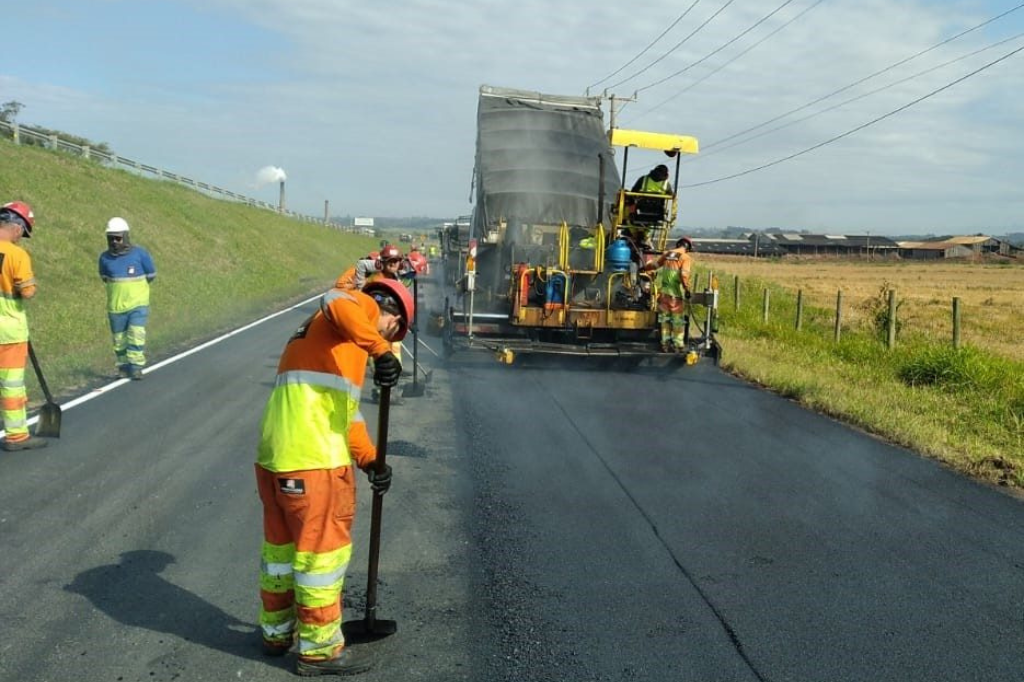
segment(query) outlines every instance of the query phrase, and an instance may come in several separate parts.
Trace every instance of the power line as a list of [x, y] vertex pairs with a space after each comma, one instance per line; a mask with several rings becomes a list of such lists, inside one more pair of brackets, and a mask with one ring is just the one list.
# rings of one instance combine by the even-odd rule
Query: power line
[[661, 56], [637, 72], [618, 82], [608, 87], [615, 88], [642, 74], [656, 64], [666, 58], [700, 31], [730, 5], [736, 0], [727, 0], [727, 2], [707, 19], [689, 34]]
[[1006, 11], [983, 22], [945, 39], [940, 42], [845, 86], [794, 109], [754, 126], [711, 143], [703, 145], [704, 149], [710, 149], [727, 141], [758, 129], [791, 115], [832, 97], [893, 69], [991, 23], [1008, 15], [1024, 7], [1024, 2]]
[[661, 84], [679, 75], [700, 64], [735, 42], [793, 2], [793, 0], [787, 0], [768, 14], [764, 16], [742, 32], [700, 59], [694, 62], [680, 70], [638, 89], [637, 93], [641, 92]]
[[754, 168], [712, 180], [681, 186], [680, 189], [687, 189], [704, 186], [740, 177], [774, 166], [803, 155], [851, 135], [907, 109], [927, 99], [960, 83], [1024, 50], [1024, 45], [965, 75], [898, 108], [841, 134], [800, 151]]
[[707, 74], [656, 105], [641, 112], [636, 116], [639, 118], [656, 110], [668, 103], [676, 99], [683, 94], [711, 77], [748, 53], [800, 18], [825, 0], [816, 0], [814, 3], [802, 10], [796, 15], [724, 63]]
[[917, 73], [841, 102], [804, 117], [790, 121], [752, 136], [706, 153], [701, 156], [706, 157], [746, 143], [764, 136], [810, 119], [891, 88], [918, 78], [994, 48], [1024, 37], [1024, 33], [1019, 33], [1011, 37], [1001, 40], [984, 47], [932, 67]]
[[615, 71], [587, 87], [587, 93], [591, 89], [613, 77], [635, 62], [648, 51], [680, 22], [684, 18], [688, 15], [691, 10], [701, 1], [699, 0], [694, 0], [694, 2], [667, 28], [656, 38], [635, 56]]

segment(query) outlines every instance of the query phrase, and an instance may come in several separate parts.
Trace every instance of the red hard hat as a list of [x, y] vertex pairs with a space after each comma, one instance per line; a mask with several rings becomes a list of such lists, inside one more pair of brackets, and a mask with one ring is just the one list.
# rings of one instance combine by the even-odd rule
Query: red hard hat
[[382, 278], [367, 283], [362, 291], [374, 298], [383, 311], [399, 315], [402, 319], [403, 325], [392, 341], [399, 341], [404, 338], [415, 317], [415, 304], [411, 293], [407, 287], [398, 281]]
[[692, 240], [688, 237], [684, 236], [677, 240], [675, 244], [677, 248], [681, 246], [686, 246], [688, 250], [693, 251], [693, 245]]
[[20, 216], [27, 223], [26, 237], [30, 237], [34, 224], [34, 214], [30, 206], [23, 202], [15, 201], [4, 204], [2, 208], [10, 210]]
[[380, 254], [380, 259], [383, 261], [387, 261], [397, 259], [401, 259], [402, 257], [401, 251], [393, 245], [389, 244], [382, 247]]
[[371, 259], [375, 260], [380, 258], [380, 253], [377, 251], [373, 251], [368, 254], [367, 259]]

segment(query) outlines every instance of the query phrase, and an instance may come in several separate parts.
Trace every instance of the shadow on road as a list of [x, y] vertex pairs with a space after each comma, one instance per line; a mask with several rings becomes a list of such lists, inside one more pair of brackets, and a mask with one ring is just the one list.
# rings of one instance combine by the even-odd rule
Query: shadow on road
[[100, 611], [122, 624], [176, 636], [183, 640], [246, 659], [262, 659], [256, 624], [241, 621], [199, 597], [161, 577], [159, 573], [176, 560], [168, 553], [149, 550], [137, 550], [122, 553], [120, 563], [100, 566], [81, 572], [64, 589], [84, 596]]

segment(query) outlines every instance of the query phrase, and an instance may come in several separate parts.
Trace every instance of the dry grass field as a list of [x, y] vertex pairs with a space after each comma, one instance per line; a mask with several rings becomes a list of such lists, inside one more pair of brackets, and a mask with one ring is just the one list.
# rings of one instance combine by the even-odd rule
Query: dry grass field
[[[962, 343], [978, 347], [1019, 362], [1024, 360], [1024, 262], [891, 261], [800, 259], [770, 260], [696, 253], [695, 262], [719, 274], [727, 297], [723, 302], [723, 313], [727, 316], [731, 305], [732, 277], [738, 276], [742, 282], [754, 278], [775, 283], [794, 293], [802, 289], [804, 305], [834, 310], [838, 290], [843, 292], [843, 326], [868, 325], [865, 302], [878, 297], [883, 288], [895, 288], [900, 306], [898, 316], [903, 325], [903, 334], [923, 334], [938, 339], [952, 339], [952, 298], [960, 297]], [[740, 304], [760, 306], [760, 301], [748, 301]]]

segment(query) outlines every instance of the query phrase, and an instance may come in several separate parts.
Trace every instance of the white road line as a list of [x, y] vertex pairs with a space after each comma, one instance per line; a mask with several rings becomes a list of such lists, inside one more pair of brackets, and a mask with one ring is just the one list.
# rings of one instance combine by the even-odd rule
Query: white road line
[[[223, 341], [231, 337], [288, 312], [321, 298], [322, 294], [317, 295], [302, 301], [290, 307], [271, 314], [179, 354], [161, 361], [144, 369], [142, 373], [147, 374], [160, 368], [178, 361], [186, 357]], [[86, 394], [59, 405], [62, 411], [77, 406], [131, 381], [127, 378], [121, 378], [113, 381]], [[39, 416], [35, 415], [27, 421], [30, 426], [38, 422]]]

